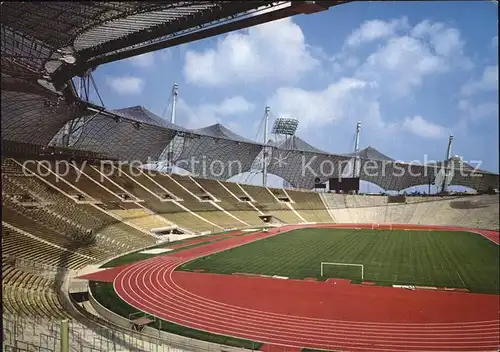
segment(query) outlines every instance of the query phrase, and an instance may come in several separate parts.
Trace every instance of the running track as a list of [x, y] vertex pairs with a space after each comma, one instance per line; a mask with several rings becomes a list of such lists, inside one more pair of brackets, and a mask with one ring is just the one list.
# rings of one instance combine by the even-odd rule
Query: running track
[[[268, 345], [348, 351], [497, 351], [500, 345], [499, 296], [425, 290], [410, 291], [384, 287], [343, 284], [340, 280], [337, 285], [314, 282], [179, 272], [174, 272], [175, 268], [187, 261], [275, 235], [278, 231], [274, 229], [267, 233], [259, 233], [231, 238], [168, 255], [156, 257], [127, 266], [117, 273], [114, 282], [115, 290], [121, 298], [136, 308], [166, 320], [197, 329], [262, 342]], [[478, 233], [498, 244], [498, 232], [471, 230]], [[337, 225], [336, 227], [371, 227], [371, 225]], [[304, 226], [282, 226], [281, 232]], [[432, 229], [465, 230], [461, 228], [431, 227]], [[332, 227], [335, 225], [312, 225], [320, 227]], [[406, 225], [400, 227], [411, 228]]]

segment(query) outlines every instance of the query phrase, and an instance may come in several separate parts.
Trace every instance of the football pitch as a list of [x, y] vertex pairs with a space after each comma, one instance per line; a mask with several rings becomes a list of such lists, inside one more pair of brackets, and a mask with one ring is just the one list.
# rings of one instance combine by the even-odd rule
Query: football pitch
[[322, 262], [361, 264], [364, 270], [364, 280], [383, 285], [397, 284], [402, 285], [431, 286], [454, 288], [465, 288], [472, 292], [491, 293], [499, 294], [499, 246], [479, 235], [465, 232], [406, 230], [372, 230], [312, 228], [306, 228], [284, 233], [189, 262], [181, 266], [179, 270], [192, 271], [201, 269], [207, 272], [224, 274], [241, 273], [284, 276], [295, 279], [312, 278], [323, 280], [330, 278], [343, 278], [357, 282], [361, 282], [361, 266], [324, 265], [323, 277], [320, 272]]

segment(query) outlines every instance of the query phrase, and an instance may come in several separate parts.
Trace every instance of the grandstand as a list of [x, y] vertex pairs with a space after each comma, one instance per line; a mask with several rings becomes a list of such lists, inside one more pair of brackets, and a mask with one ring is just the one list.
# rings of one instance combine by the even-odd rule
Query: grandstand
[[[395, 224], [418, 224], [453, 225], [494, 229], [498, 228], [499, 202], [498, 195], [486, 195], [462, 197], [408, 197], [405, 204], [389, 204], [385, 196], [347, 195], [281, 189], [279, 193], [269, 188], [204, 179], [165, 175], [150, 177], [144, 174], [142, 181], [134, 180], [127, 174], [112, 177], [116, 185], [134, 185], [127, 188], [136, 201], [104, 199], [100, 194], [109, 193], [104, 182], [94, 179], [98, 184], [93, 190], [91, 203], [79, 201], [65, 190], [65, 182], [52, 182], [36, 173], [26, 176], [20, 172], [14, 159], [4, 159], [2, 190], [3, 240], [4, 307], [7, 311], [24, 316], [36, 316], [54, 319], [72, 317], [59, 301], [56, 281], [61, 274], [84, 268], [128, 251], [153, 245], [162, 238], [160, 232], [171, 229], [183, 229], [185, 233], [198, 233], [208, 231], [221, 231], [225, 228], [240, 228], [262, 225], [259, 215], [270, 214], [286, 223], [321, 222]], [[213, 200], [202, 200], [202, 194], [210, 194]], [[169, 194], [173, 199], [164, 199], [160, 194]], [[17, 258], [11, 263], [5, 258]], [[28, 269], [37, 266], [39, 271]], [[48, 275], [51, 271], [60, 273]]]
[[[261, 217], [269, 215], [286, 224], [313, 223], [352, 223], [452, 225], [486, 229], [498, 229], [499, 195], [406, 197], [404, 204], [393, 204], [383, 195], [356, 195], [312, 192], [315, 179], [312, 175], [302, 177], [297, 173], [302, 155], [318, 158], [311, 167], [318, 172], [321, 161], [349, 161], [354, 156], [327, 153], [296, 139], [295, 150], [280, 144], [271, 149], [270, 158], [286, 153], [291, 163], [288, 168], [269, 167], [269, 171], [287, 181], [294, 189], [273, 188], [227, 181], [236, 174], [229, 171], [212, 175], [194, 171], [191, 176], [167, 173], [117, 162], [136, 160], [160, 159], [168, 148], [175, 150], [171, 166], [179, 166], [181, 161], [204, 155], [225, 165], [235, 160], [240, 161], [243, 172], [249, 171], [257, 157], [268, 145], [245, 139], [219, 124], [192, 131], [166, 121], [143, 107], [110, 110], [90, 102], [88, 97], [78, 96], [73, 77], [80, 76], [91, 83], [91, 71], [98, 65], [300, 13], [313, 13], [347, 1], [301, 2], [246, 1], [235, 4], [204, 2], [197, 4], [182, 2], [144, 3], [54, 3], [49, 6], [33, 2], [3, 2], [2, 7], [2, 232], [3, 350], [59, 351], [60, 334], [59, 323], [63, 318], [70, 321], [70, 339], [78, 351], [169, 350], [226, 350], [224, 346], [199, 342], [172, 335], [168, 341], [161, 341], [150, 331], [140, 333], [121, 327], [97, 313], [87, 299], [82, 302], [76, 300], [68, 281], [79, 273], [121, 255], [179, 239], [233, 229], [248, 229], [265, 225]], [[498, 175], [480, 169], [481, 177], [471, 178], [471, 170], [464, 176], [455, 176], [453, 182], [483, 191], [498, 187]], [[361, 173], [361, 180], [372, 182], [386, 189], [399, 191], [422, 183], [422, 177], [405, 176], [396, 180], [388, 170], [386, 179], [375, 179]], [[376, 161], [381, 168], [393, 169], [401, 164], [382, 164], [370, 154], [362, 154], [362, 162]], [[40, 18], [54, 18], [50, 26], [32, 24]], [[420, 166], [435, 179], [435, 167]], [[452, 168], [449, 163], [443, 162], [443, 168]]]

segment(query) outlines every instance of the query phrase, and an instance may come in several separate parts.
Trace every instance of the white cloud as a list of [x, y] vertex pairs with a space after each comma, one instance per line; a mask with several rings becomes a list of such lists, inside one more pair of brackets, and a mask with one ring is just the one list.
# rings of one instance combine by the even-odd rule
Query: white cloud
[[408, 23], [407, 18], [403, 18], [390, 21], [374, 20], [366, 21], [357, 29], [352, 32], [347, 38], [344, 44], [349, 47], [356, 47], [369, 42], [390, 37], [396, 34], [397, 31], [408, 27]]
[[154, 53], [152, 52], [148, 52], [150, 53], [147, 53], [132, 57], [127, 60], [133, 65], [137, 67], [144, 68], [148, 68], [153, 66], [155, 61]]
[[378, 139], [381, 144], [398, 138], [403, 130], [419, 137], [430, 138], [439, 138], [445, 134], [445, 128], [439, 125], [426, 120], [421, 116], [408, 117], [397, 122], [386, 120], [382, 115], [380, 105], [380, 99], [377, 92], [379, 87], [375, 83], [351, 78], [342, 78], [336, 83], [329, 85], [326, 89], [317, 91], [308, 91], [303, 89], [286, 87], [278, 89], [268, 102], [275, 116], [296, 118], [300, 120], [299, 129], [306, 130], [322, 129], [327, 125], [338, 126], [345, 130], [346, 126], [350, 125], [354, 128], [355, 121], [361, 120], [364, 132], [369, 133], [376, 132], [377, 136], [371, 136], [370, 140]]
[[415, 116], [411, 118], [407, 117], [404, 121], [402, 125], [403, 129], [404, 129], [418, 136], [426, 138], [438, 138], [443, 136], [445, 129], [441, 126], [433, 123], [426, 120], [421, 116]]
[[254, 110], [255, 105], [249, 102], [244, 98], [240, 96], [236, 96], [225, 99], [217, 104], [203, 104], [196, 106], [189, 106], [186, 101], [181, 98], [178, 101], [178, 113], [186, 122], [186, 127], [191, 128], [198, 128], [203, 127], [217, 123], [221, 123], [222, 118], [233, 117], [238, 117], [238, 115], [246, 114]]
[[360, 63], [359, 58], [345, 51], [336, 54], [329, 58], [329, 61], [332, 62], [332, 68], [335, 73], [339, 73], [343, 72], [347, 69], [352, 69], [357, 67]]
[[448, 72], [454, 67], [459, 68], [471, 68], [471, 62], [463, 53], [464, 44], [457, 29], [448, 27], [441, 23], [433, 23], [426, 20], [418, 24], [409, 31], [408, 35], [400, 35], [389, 37], [385, 44], [381, 46], [365, 60], [356, 73], [357, 77], [374, 81], [397, 98], [410, 94], [413, 89], [421, 86], [425, 77], [429, 77], [433, 75]]
[[253, 83], [263, 80], [272, 80], [289, 81], [297, 79], [300, 75], [316, 67], [319, 62], [312, 55], [306, 44], [302, 30], [291, 19], [287, 18], [251, 28], [247, 30], [228, 34], [218, 41], [215, 47], [199, 52], [190, 50], [186, 52], [185, 59], [184, 74], [187, 82], [201, 85], [214, 86], [239, 82]]
[[468, 100], [462, 99], [459, 103], [459, 110], [463, 111], [468, 119], [477, 120], [492, 116], [497, 117], [499, 112], [499, 106], [498, 102], [485, 102], [477, 104], [473, 104]]
[[391, 39], [382, 47], [377, 51], [369, 56], [364, 64], [357, 70], [357, 75], [366, 79], [370, 79], [378, 82], [392, 93], [398, 96], [404, 96], [409, 94], [414, 87], [419, 87], [422, 83], [424, 77], [433, 74], [440, 72], [444, 72], [446, 68], [445, 62], [440, 58], [432, 54], [429, 48], [425, 46], [415, 38], [404, 36]]
[[311, 127], [316, 128], [320, 128], [328, 124], [348, 120], [356, 120], [363, 116], [363, 121], [370, 124], [374, 124], [380, 127], [388, 127], [382, 122], [379, 104], [376, 98], [376, 84], [366, 81], [349, 78], [342, 78], [337, 82], [329, 85], [326, 89], [317, 91], [308, 91], [303, 89], [287, 87], [279, 88], [276, 92], [270, 99], [268, 103], [272, 110], [274, 115], [279, 116], [297, 118], [300, 122], [299, 128], [304, 129]]
[[465, 96], [470, 96], [480, 92], [485, 92], [498, 90], [498, 65], [493, 66], [488, 66], [484, 69], [483, 74], [480, 79], [474, 80], [469, 82], [463, 86], [460, 93]]
[[449, 57], [452, 55], [458, 55], [457, 59], [465, 59], [463, 56], [463, 51], [464, 43], [461, 37], [460, 32], [458, 29], [451, 27], [447, 27], [444, 23], [436, 22], [432, 22], [428, 20], [424, 20], [416, 25], [411, 31], [411, 35], [416, 38], [420, 38], [428, 41], [430, 45], [440, 57]]
[[144, 86], [144, 82], [141, 78], [137, 77], [130, 76], [114, 77], [110, 77], [106, 77], [106, 82], [110, 87], [113, 90], [117, 93], [123, 95], [131, 95], [138, 94], [142, 92]]
[[[354, 68], [354, 73], [331, 84], [323, 90], [307, 90], [292, 86], [280, 87], [268, 101], [274, 115], [297, 118], [300, 122], [299, 129], [308, 129], [308, 134], [312, 135], [313, 131], [329, 125], [340, 133], [347, 133], [357, 120], [361, 120], [364, 132], [368, 135], [371, 142], [376, 141], [378, 145], [401, 143], [411, 135], [421, 138], [440, 138], [444, 136], [447, 128], [425, 119], [416, 112], [404, 119], [397, 116], [383, 116], [381, 104], [386, 101], [384, 93], [388, 93], [389, 98], [409, 96], [414, 89], [423, 86], [426, 78], [471, 68], [472, 64], [464, 53], [464, 43], [458, 30], [439, 22], [423, 21], [414, 26], [410, 26], [405, 18], [389, 21], [369, 21], [364, 23], [347, 38], [340, 52], [329, 58], [338, 74], [348, 68]], [[354, 53], [353, 49], [376, 40], [383, 41], [363, 60], [359, 55]], [[475, 114], [486, 113], [486, 106]]]
[[244, 98], [240, 96], [237, 96], [223, 100], [219, 105], [206, 105], [206, 107], [210, 107], [213, 111], [223, 116], [232, 115], [240, 113], [244, 113], [253, 110], [254, 106], [253, 104], [249, 102]]

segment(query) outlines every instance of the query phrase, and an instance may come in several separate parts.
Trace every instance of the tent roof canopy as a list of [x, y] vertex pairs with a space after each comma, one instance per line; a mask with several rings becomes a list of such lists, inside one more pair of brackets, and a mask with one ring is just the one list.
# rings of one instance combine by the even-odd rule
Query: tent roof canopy
[[395, 160], [391, 158], [380, 152], [376, 149], [370, 146], [367, 147], [362, 149], [356, 152], [346, 153], [342, 155], [352, 157], [359, 156], [360, 158], [372, 160], [390, 161], [394, 161]]
[[[327, 153], [324, 151], [319, 149], [304, 141], [304, 140], [299, 137], [294, 135], [295, 136], [290, 137], [291, 139], [291, 149], [296, 150], [317, 153]], [[277, 148], [284, 149], [290, 149], [290, 144], [288, 144], [286, 140], [279, 143], [275, 144]]]
[[142, 122], [163, 127], [178, 131], [186, 131], [186, 129], [178, 125], [173, 124], [157, 115], [146, 108], [142, 106], [131, 106], [133, 107], [121, 108], [123, 109], [110, 110], [110, 112], [114, 113], [119, 116], [132, 120], [139, 122]]
[[230, 140], [237, 142], [256, 144], [258, 143], [245, 138], [227, 128], [220, 123], [216, 123], [216, 124], [201, 128], [191, 130], [191, 132], [201, 135], [217, 138], [223, 139]]

